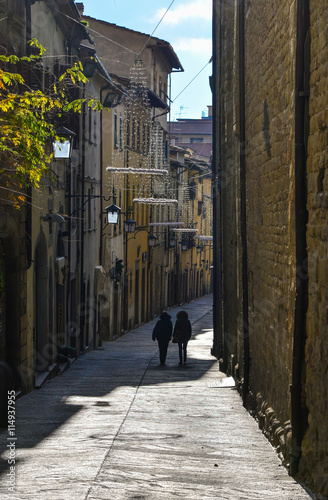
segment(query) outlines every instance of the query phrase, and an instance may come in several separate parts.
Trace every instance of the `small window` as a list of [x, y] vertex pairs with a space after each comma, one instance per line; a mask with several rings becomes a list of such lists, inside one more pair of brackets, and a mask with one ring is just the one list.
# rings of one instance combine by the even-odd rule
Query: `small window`
[[115, 113], [114, 116], [114, 147], [117, 148], [118, 146], [118, 128], [117, 117], [117, 113]]
[[147, 124], [143, 123], [142, 130], [142, 152], [144, 156], [146, 153], [146, 125]]
[[162, 98], [162, 79], [163, 78], [159, 77], [159, 97]]
[[123, 130], [122, 116], [120, 116], [119, 123], [119, 147], [122, 152], [123, 146]]
[[135, 150], [136, 150], [136, 122], [135, 113], [133, 113], [132, 118], [132, 149]]
[[141, 126], [140, 117], [137, 122], [137, 138], [136, 142], [137, 142], [136, 146], [138, 151], [140, 151], [141, 150], [140, 145], [140, 132]]

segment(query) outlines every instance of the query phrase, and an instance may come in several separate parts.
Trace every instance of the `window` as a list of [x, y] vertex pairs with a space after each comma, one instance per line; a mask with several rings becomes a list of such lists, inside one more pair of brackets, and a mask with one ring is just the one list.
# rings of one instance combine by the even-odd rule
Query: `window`
[[162, 79], [163, 78], [159, 77], [159, 97], [162, 98]]
[[93, 143], [92, 142], [92, 113], [91, 108], [88, 108], [88, 126], [89, 138], [89, 142]]
[[136, 146], [138, 151], [142, 150], [141, 149], [140, 140], [140, 132], [141, 126], [140, 117], [137, 122], [137, 138], [136, 142], [137, 142]]
[[142, 132], [142, 152], [144, 156], [146, 153], [146, 127], [145, 123], [143, 123]]
[[119, 147], [122, 152], [123, 146], [123, 136], [122, 138], [123, 129], [122, 131], [123, 125], [122, 120], [122, 116], [120, 116], [119, 123]]
[[114, 147], [117, 148], [118, 146], [118, 126], [117, 113], [115, 113], [114, 116]]
[[133, 113], [132, 118], [132, 149], [135, 150], [136, 148], [136, 124], [135, 113]]

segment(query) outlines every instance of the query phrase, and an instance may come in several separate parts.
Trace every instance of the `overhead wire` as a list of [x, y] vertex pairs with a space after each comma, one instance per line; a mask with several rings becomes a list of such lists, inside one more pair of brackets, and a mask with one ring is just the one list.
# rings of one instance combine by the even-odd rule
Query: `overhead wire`
[[173, 4], [175, 0], [171, 0], [173, 1], [171, 3], [164, 13], [160, 20], [151, 34], [148, 38], [146, 42], [142, 48], [138, 55], [140, 55], [157, 29], [163, 20], [169, 10]]
[[177, 99], [189, 86], [204, 70], [212, 61], [212, 59], [210, 59], [203, 67], [192, 79], [182, 90], [173, 100], [172, 102], [174, 103]]

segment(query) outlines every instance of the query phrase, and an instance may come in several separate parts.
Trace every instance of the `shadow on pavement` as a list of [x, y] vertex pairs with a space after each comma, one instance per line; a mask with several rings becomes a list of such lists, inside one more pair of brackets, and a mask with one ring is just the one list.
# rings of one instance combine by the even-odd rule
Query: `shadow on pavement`
[[[197, 348], [189, 348], [190, 356], [185, 365], [178, 365], [178, 346], [170, 344], [166, 367], [160, 367], [156, 343], [151, 341], [151, 332], [155, 322], [149, 323], [131, 332], [111, 343], [106, 343], [103, 348], [95, 350], [77, 359], [70, 369], [44, 386], [21, 398], [16, 405], [16, 425], [17, 449], [27, 449], [35, 447], [55, 433], [67, 422], [88, 406], [97, 407], [97, 411], [104, 412], [104, 418], [110, 418], [113, 411], [116, 415], [121, 414], [123, 419], [133, 396], [141, 386], [194, 381], [203, 376], [218, 360], [209, 357], [210, 346], [202, 341], [204, 333], [208, 333], [212, 324], [212, 314], [208, 313], [202, 321], [203, 330], [197, 327], [198, 320], [193, 326], [193, 340], [199, 344], [200, 356], [197, 358]], [[0, 431], [0, 445], [3, 452], [0, 461], [0, 476], [8, 475], [8, 459], [4, 457], [8, 442], [8, 434], [6, 429]], [[117, 403], [113, 394], [118, 388], [124, 388], [127, 394], [125, 402]], [[16, 458], [17, 466], [20, 458]]]

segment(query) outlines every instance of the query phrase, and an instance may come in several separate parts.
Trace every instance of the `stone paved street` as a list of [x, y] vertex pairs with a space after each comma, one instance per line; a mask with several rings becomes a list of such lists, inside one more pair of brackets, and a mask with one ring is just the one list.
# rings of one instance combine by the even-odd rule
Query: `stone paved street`
[[[217, 360], [210, 355], [212, 340], [212, 295], [182, 307], [188, 312], [193, 325], [193, 338], [188, 346], [189, 357], [186, 365], [178, 366], [178, 347], [170, 344], [166, 367], [159, 366], [157, 344], [150, 339], [155, 320], [94, 351], [79, 358], [70, 369], [41, 388], [17, 401], [16, 416], [16, 493], [8, 491], [8, 472], [7, 431], [0, 432], [1, 458], [0, 499], [44, 500], [157, 499], [211, 499], [228, 500], [246, 499], [299, 500], [314, 498], [289, 476], [255, 422], [243, 407], [240, 397], [224, 374], [220, 373]], [[180, 307], [169, 311], [173, 318]]]

